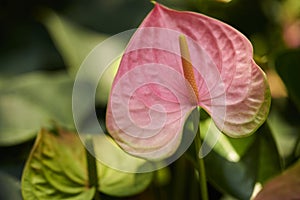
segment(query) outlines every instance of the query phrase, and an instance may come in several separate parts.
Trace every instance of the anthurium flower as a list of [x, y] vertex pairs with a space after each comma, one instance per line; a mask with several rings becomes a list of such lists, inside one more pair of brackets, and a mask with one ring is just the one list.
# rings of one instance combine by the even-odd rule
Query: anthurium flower
[[239, 32], [225, 23], [198, 13], [172, 10], [156, 3], [154, 8], [144, 20], [133, 36], [127, 47], [123, 56], [117, 73], [113, 83], [107, 110], [106, 123], [109, 133], [124, 150], [133, 155], [150, 159], [160, 159], [169, 157], [176, 151], [182, 139], [184, 122], [193, 109], [199, 106], [206, 110], [211, 116], [215, 124], [224, 134], [234, 137], [239, 137], [251, 134], [265, 121], [269, 110], [270, 102], [270, 93], [265, 74], [254, 61], [252, 57], [253, 53], [251, 43]]

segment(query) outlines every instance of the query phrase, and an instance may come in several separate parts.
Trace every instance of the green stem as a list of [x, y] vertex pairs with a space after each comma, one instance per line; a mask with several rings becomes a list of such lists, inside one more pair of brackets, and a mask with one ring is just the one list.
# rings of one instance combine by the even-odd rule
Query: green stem
[[204, 162], [203, 158], [199, 156], [200, 149], [202, 144], [201, 140], [200, 129], [200, 123], [198, 123], [198, 127], [194, 127], [197, 128], [197, 131], [195, 139], [195, 146], [197, 158], [198, 163], [199, 181], [200, 188], [202, 200], [207, 200], [210, 198], [208, 197], [207, 182], [206, 175]]
[[92, 136], [88, 136], [86, 139], [85, 144], [86, 142], [86, 152], [87, 160], [88, 174], [89, 186], [90, 188], [94, 187], [95, 189], [94, 199], [96, 200], [100, 200], [100, 195], [98, 191], [98, 182], [97, 165], [96, 160], [93, 154], [94, 154], [94, 151], [93, 140]]

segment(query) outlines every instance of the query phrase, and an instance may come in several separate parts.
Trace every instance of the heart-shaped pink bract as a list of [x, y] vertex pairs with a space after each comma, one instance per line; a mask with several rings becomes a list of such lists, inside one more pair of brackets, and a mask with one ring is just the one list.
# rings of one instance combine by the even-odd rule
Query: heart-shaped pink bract
[[[192, 110], [198, 106], [206, 110], [211, 116], [215, 124], [223, 133], [233, 137], [238, 137], [252, 134], [265, 121], [270, 107], [270, 92], [264, 72], [256, 65], [252, 57], [253, 52], [251, 44], [242, 34], [233, 28], [217, 20], [197, 13], [172, 10], [156, 3], [154, 8], [144, 20], [133, 36], [124, 53], [116, 76], [113, 83], [107, 110], [106, 123], [108, 131], [115, 140], [124, 150], [133, 155], [150, 159], [159, 159], [171, 156], [177, 149], [181, 141], [184, 122]], [[180, 50], [179, 38], [182, 34], [186, 39], [191, 58], [185, 58], [192, 64], [197, 92], [184, 75], [182, 63], [183, 56]]]

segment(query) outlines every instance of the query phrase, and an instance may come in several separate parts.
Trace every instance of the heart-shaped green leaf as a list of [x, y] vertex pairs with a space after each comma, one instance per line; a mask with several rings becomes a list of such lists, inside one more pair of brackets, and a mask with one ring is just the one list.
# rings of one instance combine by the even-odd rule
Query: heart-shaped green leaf
[[86, 160], [84, 148], [82, 146], [79, 139], [74, 134], [63, 131], [59, 131], [57, 135], [42, 129], [38, 136], [29, 158], [27, 161], [23, 174], [22, 181], [22, 192], [24, 200], [39, 199], [92, 199], [95, 192], [95, 188], [90, 188], [88, 185]]

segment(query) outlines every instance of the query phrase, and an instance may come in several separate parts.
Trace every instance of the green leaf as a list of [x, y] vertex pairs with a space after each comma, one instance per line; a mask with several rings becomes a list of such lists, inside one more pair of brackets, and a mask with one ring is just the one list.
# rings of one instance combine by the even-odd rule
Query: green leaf
[[[111, 146], [104, 142], [106, 139], [102, 136], [94, 137], [94, 146], [97, 157], [100, 157], [100, 153], [102, 152], [102, 156], [108, 156], [101, 158], [105, 160], [110, 162], [106, 165], [102, 164], [101, 165], [97, 164], [98, 169], [99, 183], [99, 190], [104, 193], [114, 196], [127, 196], [139, 193], [143, 191], [151, 182], [153, 177], [153, 173], [133, 173], [125, 172], [125, 170], [130, 171], [138, 171], [140, 167], [141, 167], [148, 162], [143, 159], [131, 156], [123, 151], [112, 139], [108, 137], [109, 142], [114, 145]], [[120, 166], [120, 164], [116, 165], [116, 163], [121, 163], [127, 167], [124, 166], [124, 172], [112, 168], [117, 168], [114, 166]], [[109, 152], [109, 154], [103, 155], [103, 152]], [[111, 166], [110, 168], [109, 163]]]
[[[152, 179], [152, 173], [137, 174], [121, 172], [110, 168], [99, 162], [97, 164], [99, 179], [99, 188], [96, 188], [89, 186], [87, 162], [86, 157], [86, 151], [79, 137], [74, 133], [65, 131], [59, 129], [53, 133], [42, 129], [38, 136], [24, 170], [22, 180], [22, 194], [25, 200], [36, 199], [92, 199], [96, 190], [100, 189], [101, 192], [111, 195], [118, 196], [132, 195], [140, 192], [146, 188], [150, 183]], [[111, 153], [109, 156], [114, 157], [115, 155]]]
[[[268, 125], [266, 123], [261, 127], [260, 127], [256, 133], [249, 138], [236, 139], [232, 140], [227, 138], [227, 140], [222, 136], [213, 150], [204, 158], [207, 171], [207, 175], [212, 184], [225, 193], [227, 193], [239, 199], [249, 199], [253, 193], [254, 185], [258, 182], [262, 184], [281, 171], [281, 164], [276, 146]], [[239, 156], [239, 159], [234, 160], [227, 156], [234, 153]], [[218, 131], [218, 129], [213, 129], [213, 131]], [[229, 148], [228, 148], [229, 144], [233, 145]]]
[[255, 183], [255, 170], [246, 170], [249, 168], [255, 168], [255, 163], [250, 162], [246, 160], [242, 160], [237, 163], [231, 162], [227, 160], [223, 157], [216, 153], [213, 151], [205, 157], [205, 163], [207, 176], [209, 181], [217, 188], [224, 193], [229, 194], [239, 199], [244, 200], [242, 199], [249, 200]]
[[99, 187], [98, 189], [102, 192], [109, 195], [121, 197], [124, 196], [129, 196], [137, 194], [142, 192], [147, 187], [148, 187], [152, 180], [152, 173], [129, 173], [123, 172], [109, 168], [104, 165], [103, 165], [98, 168], [100, 170]]
[[[285, 112], [289, 115], [288, 117], [278, 109], [279, 106], [278, 102], [274, 101], [274, 108], [277, 108], [277, 109], [273, 109], [269, 116], [269, 124], [277, 144], [279, 152], [282, 158], [285, 158], [287, 162], [288, 162], [289, 156], [293, 161], [293, 154], [297, 144], [297, 141], [299, 137], [299, 130], [298, 123], [294, 123], [292, 120], [288, 120], [293, 118], [297, 120], [298, 118], [294, 116], [296, 115], [290, 114], [288, 108]], [[290, 100], [289, 102], [288, 99], [281, 99], [279, 103], [290, 104]], [[288, 163], [285, 163], [285, 165], [288, 164]]]
[[31, 73], [22, 75], [12, 78], [1, 78], [0, 87], [0, 146], [5, 146], [18, 144], [33, 138], [35, 137], [40, 127], [49, 124], [50, 120], [54, 120], [66, 126], [73, 127], [72, 109], [71, 106], [72, 99], [71, 99], [73, 83], [66, 73], [49, 74], [38, 72], [36, 73]]
[[284, 82], [292, 99], [295, 103], [297, 105], [299, 112], [300, 110], [300, 87], [299, 83], [300, 65], [300, 49], [296, 50], [291, 50], [284, 53], [278, 56], [275, 63], [278, 73]]
[[22, 178], [22, 195], [25, 200], [38, 199], [92, 199], [95, 192], [95, 188], [90, 188], [88, 185], [86, 166], [85, 153], [80, 141], [74, 134], [63, 131], [59, 131], [58, 135], [55, 134], [42, 129], [37, 138], [29, 158], [26, 163]]
[[[201, 137], [203, 140], [206, 136], [206, 141], [209, 146], [213, 146], [214, 151], [215, 151], [220, 155], [227, 159], [228, 161], [237, 162], [239, 161], [242, 156], [243, 156], [255, 139], [255, 135], [253, 133], [252, 135], [248, 137], [238, 138], [232, 138], [222, 134], [212, 121], [211, 118], [209, 118], [205, 120], [200, 122], [201, 133]], [[218, 139], [216, 143], [214, 142], [217, 137]]]
[[107, 35], [100, 34], [79, 26], [75, 24], [63, 17], [58, 15], [52, 11], [48, 9], [48, 17], [44, 18], [43, 22], [48, 30], [54, 42], [61, 54], [66, 64], [67, 64], [69, 73], [73, 76], [75, 76], [81, 64], [90, 51], [97, 45], [108, 37]]
[[[269, 179], [278, 174], [282, 171], [282, 161], [280, 158], [278, 150], [276, 144], [269, 126], [266, 122], [257, 132], [257, 138], [254, 143], [251, 147], [250, 151], [255, 151], [253, 150], [258, 149], [258, 154], [256, 170], [257, 170], [257, 176], [256, 181], [262, 183], [262, 184], [266, 183]], [[253, 155], [252, 153], [251, 158], [257, 157], [257, 155]]]
[[[50, 11], [48, 16], [43, 22], [48, 30], [52, 38], [68, 68], [68, 72], [74, 79], [79, 68], [84, 60], [93, 49], [103, 41], [109, 37], [90, 30], [73, 23], [65, 18], [54, 13], [55, 12]], [[97, 91], [96, 101], [102, 105], [106, 105], [112, 82], [118, 68], [120, 62], [120, 58], [114, 61], [107, 69], [102, 76], [99, 81]], [[120, 41], [114, 41], [114, 42], [110, 47], [114, 50], [115, 46], [121, 45]], [[98, 66], [104, 66], [100, 58], [98, 61]], [[110, 49], [106, 49], [106, 51], [110, 51]]]

